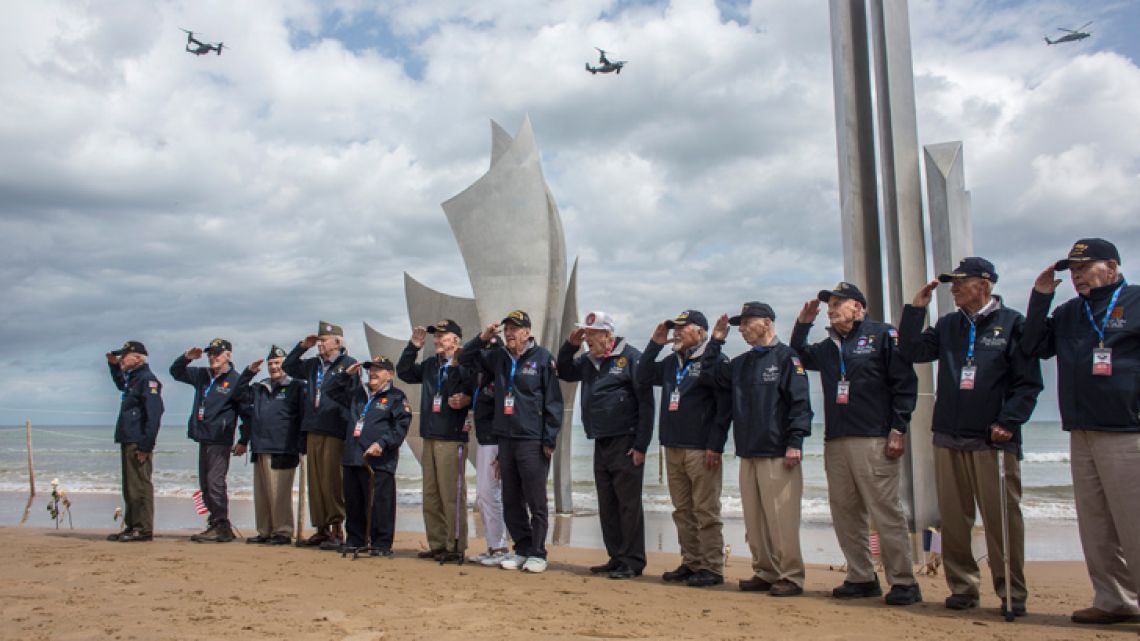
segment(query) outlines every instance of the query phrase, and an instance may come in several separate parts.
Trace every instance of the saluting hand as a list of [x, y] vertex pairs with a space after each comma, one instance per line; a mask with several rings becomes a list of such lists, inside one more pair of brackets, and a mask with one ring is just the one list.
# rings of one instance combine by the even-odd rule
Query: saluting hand
[[1054, 293], [1057, 287], [1061, 284], [1062, 280], [1055, 278], [1055, 273], [1054, 266], [1051, 265], [1042, 271], [1036, 279], [1034, 285], [1034, 290], [1042, 294], [1050, 295]]
[[307, 350], [313, 347], [317, 344], [318, 340], [318, 336], [314, 334], [310, 334], [303, 339], [300, 344], [303, 349]]
[[198, 347], [192, 347], [184, 353], [185, 358], [192, 361], [202, 356], [203, 352], [202, 348]]
[[426, 328], [422, 326], [415, 326], [410, 340], [411, 344], [418, 349], [422, 349], [425, 343], [425, 338], [427, 334]]
[[471, 401], [471, 396], [461, 393], [457, 393], [448, 397], [448, 406], [452, 409], [458, 410], [469, 406]]
[[787, 447], [784, 459], [784, 465], [788, 470], [793, 469], [801, 462], [802, 456], [802, 452], [800, 449], [788, 448]]
[[715, 339], [723, 341], [727, 337], [729, 325], [729, 318], [727, 314], [722, 314], [718, 319], [713, 328], [712, 337]]
[[114, 365], [118, 365], [120, 362], [120, 358], [110, 351], [105, 354], [108, 364]]
[[346, 368], [345, 373], [348, 375], [356, 375], [362, 368], [362, 362], [358, 362]]
[[912, 302], [913, 307], [924, 308], [928, 306], [932, 299], [932, 293], [938, 286], [940, 284], [938, 280], [932, 280], [921, 288], [915, 295]]
[[572, 330], [567, 339], [568, 343], [576, 347], [580, 347], [585, 338], [586, 332], [585, 328], [577, 328]]
[[251, 373], [256, 374], [260, 372], [264, 359], [258, 359], [249, 364], [248, 368]]
[[652, 342], [658, 345], [664, 345], [667, 343], [668, 331], [665, 322], [661, 322], [656, 327], [651, 337]]
[[797, 319], [798, 322], [803, 323], [814, 323], [819, 314], [820, 304], [821, 302], [818, 298], [807, 301], [802, 308]]
[[497, 322], [493, 322], [486, 327], [480, 335], [480, 339], [484, 342], [490, 342], [493, 337], [497, 334], [500, 324]]

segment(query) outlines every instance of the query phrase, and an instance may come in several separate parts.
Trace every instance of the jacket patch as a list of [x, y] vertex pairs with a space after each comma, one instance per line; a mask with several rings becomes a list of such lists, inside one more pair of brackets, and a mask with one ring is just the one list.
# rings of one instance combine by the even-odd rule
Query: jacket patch
[[1126, 324], [1126, 320], [1124, 317], [1125, 308], [1119, 306], [1114, 308], [1106, 324], [1106, 328], [1123, 329]]
[[769, 365], [762, 373], [762, 382], [767, 383], [776, 382], [779, 378], [780, 367], [776, 365]]
[[853, 354], [860, 355], [872, 354], [875, 350], [875, 343], [874, 336], [869, 336], [865, 335], [858, 338], [855, 346], [853, 350]]
[[795, 368], [796, 374], [801, 375], [807, 375], [798, 356], [792, 356], [791, 360]]
[[525, 375], [538, 375], [538, 367], [536, 361], [530, 361], [525, 364], [519, 371], [518, 369], [518, 374]]
[[1003, 328], [1000, 326], [996, 326], [991, 331], [991, 332], [982, 336], [979, 341], [983, 346], [990, 347], [1005, 347], [1008, 343], [1008, 338], [1002, 334]]

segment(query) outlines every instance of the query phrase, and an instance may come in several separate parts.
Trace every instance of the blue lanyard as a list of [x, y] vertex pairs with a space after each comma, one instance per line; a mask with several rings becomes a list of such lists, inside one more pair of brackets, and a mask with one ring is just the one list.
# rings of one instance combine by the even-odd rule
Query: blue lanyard
[[688, 361], [683, 369], [680, 369], [675, 372], [676, 382], [677, 387], [680, 387], [684, 378], [686, 377], [692, 365], [692, 361]]
[[372, 404], [375, 400], [380, 394], [384, 390], [382, 390], [369, 397], [368, 401], [365, 405], [360, 415], [360, 421], [363, 421]]
[[[323, 363], [319, 363], [316, 375], [316, 382], [315, 387], [317, 391], [321, 389], [325, 371], [326, 368], [323, 367]], [[330, 362], [329, 367], [331, 368], [332, 364]]]
[[210, 392], [215, 384], [217, 380], [221, 376], [215, 376], [217, 377], [212, 377], [210, 383], [203, 393], [201, 399], [201, 406], [205, 407], [206, 400]]
[[839, 365], [841, 380], [846, 381], [846, 371], [844, 348], [845, 340], [841, 339], [837, 345], [839, 358]]
[[968, 343], [966, 357], [966, 365], [973, 364], [976, 339], [976, 323], [966, 314], [966, 318], [970, 325], [968, 337]]
[[125, 399], [128, 394], [130, 386], [130, 380], [132, 372], [128, 371], [129, 372], [124, 372], [124, 387], [121, 393], [121, 400]]
[[445, 382], [449, 365], [449, 363], [445, 362], [438, 372], [437, 393], [438, 394], [442, 395], [444, 382]]
[[506, 392], [507, 396], [511, 396], [512, 394], [515, 378], [517, 366], [517, 360], [512, 356], [511, 370], [509, 379], [507, 382], [507, 388]]
[[1108, 321], [1117, 302], [1120, 294], [1127, 283], [1122, 279], [1121, 284], [1114, 292], [1105, 313], [1104, 318], [1100, 326], [1097, 325], [1090, 305], [1087, 300], [1083, 301], [1086, 313], [1099, 339], [1101, 348], [1104, 348], [1104, 341], [1105, 331], [1107, 327]]

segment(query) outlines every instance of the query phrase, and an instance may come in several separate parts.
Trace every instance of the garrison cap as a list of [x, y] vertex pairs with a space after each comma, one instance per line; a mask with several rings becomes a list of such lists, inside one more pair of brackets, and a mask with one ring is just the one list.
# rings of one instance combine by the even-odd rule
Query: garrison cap
[[743, 318], [748, 317], [757, 317], [775, 320], [776, 316], [771, 306], [765, 303], [756, 301], [744, 303], [740, 314], [729, 319], [729, 324], [735, 326], [739, 326]]
[[343, 330], [340, 326], [324, 321], [320, 321], [317, 332], [317, 336], [326, 335], [333, 335], [343, 337], [344, 335]]
[[1121, 260], [1118, 250], [1113, 243], [1101, 238], [1088, 238], [1079, 240], [1074, 244], [1066, 258], [1055, 262], [1054, 270], [1061, 271], [1069, 269], [1070, 265], [1103, 260], [1113, 260], [1120, 264]]
[[279, 358], [284, 358], [286, 354], [285, 350], [277, 345], [273, 345], [270, 349], [268, 356], [265, 358], [268, 360]]
[[944, 283], [948, 283], [960, 278], [975, 277], [981, 278], [996, 284], [998, 280], [998, 276], [991, 262], [981, 257], [965, 257], [952, 272], [940, 274], [938, 280]]

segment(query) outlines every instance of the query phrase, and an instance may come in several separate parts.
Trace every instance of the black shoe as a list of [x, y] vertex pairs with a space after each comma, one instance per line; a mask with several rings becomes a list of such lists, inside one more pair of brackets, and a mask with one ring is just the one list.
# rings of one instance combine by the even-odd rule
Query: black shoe
[[331, 538], [326, 528], [318, 529], [318, 531], [307, 539], [299, 540], [296, 542], [297, 547], [317, 547]]
[[599, 574], [608, 573], [617, 570], [621, 565], [618, 561], [611, 559], [604, 564], [593, 566], [589, 568], [590, 573], [595, 574]]
[[662, 579], [666, 582], [683, 582], [698, 573], [683, 564], [674, 570], [665, 572], [662, 576]]
[[268, 539], [267, 543], [270, 545], [287, 545], [292, 542], [290, 536], [280, 535], [274, 535]]
[[724, 580], [723, 576], [706, 569], [703, 569], [687, 578], [685, 582], [688, 587], [709, 587], [723, 584]]
[[[1012, 612], [1015, 617], [1019, 617], [1026, 616], [1027, 612], [1025, 601], [1012, 600]], [[1007, 613], [1007, 612], [1005, 599], [1002, 599], [1001, 608], [1001, 613], [1004, 617]]]
[[320, 550], [329, 551], [336, 551], [341, 552], [345, 545], [338, 540], [329, 538], [322, 542], [318, 546]]
[[965, 610], [978, 607], [979, 603], [978, 598], [967, 595], [953, 594], [945, 599], [945, 607], [954, 610]]
[[444, 550], [423, 550], [418, 552], [416, 556], [420, 559], [429, 559], [439, 561], [440, 556], [444, 554]]
[[905, 606], [914, 604], [922, 601], [922, 595], [919, 585], [893, 585], [884, 600], [887, 605]]
[[787, 597], [801, 595], [803, 592], [803, 588], [791, 581], [786, 579], [781, 579], [772, 585], [768, 592], [770, 596], [777, 597]]
[[639, 574], [624, 564], [619, 564], [618, 567], [608, 573], [608, 578], [616, 580], [629, 579], [633, 578]]
[[872, 581], [862, 582], [853, 582], [845, 580], [842, 585], [833, 589], [832, 594], [834, 598], [844, 599], [874, 597], [882, 596], [882, 591], [877, 575]]
[[756, 576], [751, 577], [751, 578], [739, 581], [739, 589], [742, 591], [748, 591], [767, 592], [772, 588], [772, 584]]
[[146, 533], [135, 531], [134, 531], [120, 535], [118, 540], [121, 542], [144, 542], [153, 540], [153, 533]]
[[117, 542], [121, 541], [121, 537], [132, 533], [132, 530], [128, 529], [125, 529], [121, 531], [107, 535], [106, 540], [112, 542]]
[[248, 544], [265, 544], [270, 542], [270, 538], [265, 536], [258, 535], [253, 537], [247, 537], [245, 541]]
[[454, 563], [461, 564], [465, 559], [463, 552], [442, 552], [438, 558], [438, 562], [442, 565], [448, 563]]

